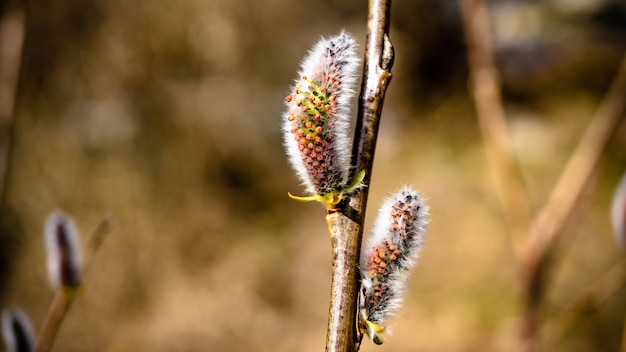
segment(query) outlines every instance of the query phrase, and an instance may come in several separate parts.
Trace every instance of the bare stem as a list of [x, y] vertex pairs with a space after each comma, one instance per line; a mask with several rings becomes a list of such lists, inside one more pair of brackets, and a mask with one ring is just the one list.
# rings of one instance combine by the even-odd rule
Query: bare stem
[[[495, 68], [487, 8], [483, 0], [462, 0], [463, 16], [469, 55], [472, 91], [483, 136], [488, 160], [496, 185], [497, 192], [513, 241], [514, 251], [522, 261], [524, 275], [525, 299], [518, 349], [527, 352], [538, 350], [538, 332], [542, 303], [550, 265], [550, 258], [566, 237], [565, 229], [571, 221], [582, 196], [589, 186], [591, 177], [603, 151], [623, 118], [626, 107], [626, 59], [604, 100], [567, 165], [547, 202], [531, 224], [530, 219], [530, 207], [519, 170], [516, 165], [507, 131], [497, 72]], [[531, 237], [525, 240], [527, 232]]]
[[341, 204], [337, 212], [327, 215], [333, 249], [333, 259], [330, 306], [326, 345], [326, 352], [351, 352], [359, 350], [362, 337], [356, 322], [359, 287], [359, 273], [358, 269], [363, 230], [363, 225], [380, 119], [386, 90], [391, 79], [390, 71], [393, 64], [393, 48], [389, 39], [389, 21], [391, 0], [369, 0], [368, 26], [362, 84], [360, 93], [355, 136], [352, 154], [353, 174], [365, 170], [364, 188]]
[[1, 201], [5, 190], [6, 176], [8, 172], [9, 162], [9, 151], [11, 143], [11, 132], [13, 124], [13, 118], [19, 70], [20, 66], [25, 27], [24, 22], [24, 14], [22, 9], [9, 9], [4, 13], [0, 13], [0, 201]]
[[540, 312], [552, 258], [554, 254], [572, 233], [563, 230], [573, 221], [573, 215], [580, 205], [583, 194], [588, 190], [590, 182], [602, 154], [626, 114], [626, 57], [624, 57], [620, 68], [609, 90], [561, 175], [548, 200], [535, 219], [531, 228], [528, 251], [525, 264], [525, 276], [526, 298], [520, 340], [524, 351], [533, 351], [537, 349]]
[[[37, 340], [36, 352], [46, 352], [51, 349], [63, 321], [73, 302], [75, 297], [68, 297], [59, 290], [55, 295], [47, 314]], [[90, 260], [96, 252], [104, 240], [111, 229], [111, 222], [109, 218], [103, 218], [96, 226], [87, 240], [84, 273], [89, 269]]]
[[570, 304], [562, 308], [560, 312], [545, 326], [547, 346], [551, 347], [555, 346], [572, 327], [580, 320], [582, 316], [596, 310], [610, 298], [618, 292], [626, 283], [626, 258], [622, 258], [620, 261], [607, 271]]
[[505, 220], [511, 236], [514, 250], [519, 259], [522, 255], [524, 240], [528, 231], [531, 219], [529, 203], [523, 180], [514, 154], [510, 137], [507, 130], [505, 114], [500, 92], [500, 80], [494, 61], [489, 18], [487, 8], [483, 0], [464, 0], [462, 3], [464, 24], [469, 58], [471, 91], [476, 106], [477, 116], [483, 138], [489, 168], [496, 186], [496, 193], [504, 213]]

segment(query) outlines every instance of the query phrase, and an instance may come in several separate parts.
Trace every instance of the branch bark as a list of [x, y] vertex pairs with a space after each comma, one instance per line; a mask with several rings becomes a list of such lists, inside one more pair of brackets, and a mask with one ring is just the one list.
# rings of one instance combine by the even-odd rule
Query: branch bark
[[350, 352], [359, 350], [362, 338], [357, 321], [357, 309], [359, 293], [359, 272], [358, 268], [363, 232], [363, 225], [372, 171], [379, 125], [385, 94], [391, 78], [391, 69], [394, 59], [393, 47], [389, 39], [389, 21], [391, 0], [369, 0], [368, 26], [362, 82], [357, 115], [356, 132], [352, 152], [353, 175], [361, 171], [365, 171], [364, 188], [341, 203], [337, 211], [327, 215], [327, 220], [331, 234], [331, 240], [333, 253], [331, 295], [326, 345], [326, 352]]

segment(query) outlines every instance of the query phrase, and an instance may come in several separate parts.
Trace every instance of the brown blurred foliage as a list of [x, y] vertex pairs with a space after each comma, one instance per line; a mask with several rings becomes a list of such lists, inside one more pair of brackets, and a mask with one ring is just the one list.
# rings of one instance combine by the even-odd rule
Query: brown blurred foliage
[[[84, 237], [104, 214], [114, 218], [115, 228], [97, 255], [86, 280], [87, 292], [73, 305], [56, 343], [56, 351], [319, 351], [324, 345], [330, 275], [330, 249], [321, 206], [291, 202], [285, 194], [300, 189], [281, 149], [280, 120], [284, 99], [303, 55], [319, 36], [334, 34], [344, 27], [364, 43], [367, 8], [364, 2], [272, 0], [56, 1], [0, 2], [2, 14], [14, 8], [23, 8], [26, 30], [11, 135], [9, 161], [0, 213], [0, 303], [23, 307], [38, 328], [54, 293], [48, 288], [41, 231], [46, 214], [59, 208], [73, 215]], [[397, 56], [383, 114], [367, 224], [381, 198], [406, 182], [422, 190], [431, 207], [432, 219], [421, 263], [414, 273], [405, 306], [393, 324], [393, 333], [381, 348], [365, 342], [361, 351], [506, 351], [512, 342], [520, 298], [517, 268], [486, 167], [473, 107], [467, 95], [467, 64], [457, 1], [394, 2], [391, 33]], [[502, 75], [509, 126], [533, 203], [542, 203], [610, 82], [626, 46], [626, 7], [619, 1], [554, 0], [545, 2], [492, 1], [498, 62]], [[622, 126], [601, 165], [586, 214], [580, 214], [576, 239], [563, 254], [549, 292], [547, 319], [624, 256], [611, 235], [608, 216], [610, 195], [626, 165], [626, 126]], [[615, 351], [619, 345], [626, 308], [624, 288], [588, 314], [551, 350], [558, 351]]]

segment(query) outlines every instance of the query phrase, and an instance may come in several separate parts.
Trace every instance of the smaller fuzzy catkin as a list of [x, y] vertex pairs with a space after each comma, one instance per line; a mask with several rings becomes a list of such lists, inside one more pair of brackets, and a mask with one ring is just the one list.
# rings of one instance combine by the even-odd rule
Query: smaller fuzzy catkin
[[3, 310], [2, 315], [2, 334], [4, 339], [7, 352], [30, 352], [34, 351], [34, 333], [29, 319], [20, 309], [13, 308]]
[[56, 210], [48, 216], [44, 230], [44, 236], [48, 259], [47, 263], [49, 279], [51, 284], [54, 289], [77, 289], [81, 282], [82, 260], [78, 232], [73, 220], [67, 215]]
[[294, 86], [292, 93], [287, 96], [286, 101], [287, 110], [283, 115], [283, 126], [284, 144], [290, 163], [310, 195], [337, 193], [345, 187], [350, 169], [351, 125], [351, 100], [354, 96], [359, 61], [356, 51], [356, 40], [348, 33], [343, 31], [336, 36], [320, 40], [309, 52], [302, 62], [299, 77]]
[[618, 242], [622, 247], [622, 248], [626, 249], [626, 172], [622, 177], [619, 185], [614, 194], [612, 203], [611, 216], [614, 233]]
[[423, 200], [417, 192], [408, 187], [404, 187], [395, 194], [385, 199], [379, 211], [371, 236], [366, 240], [361, 253], [360, 267], [365, 300], [362, 304], [367, 322], [367, 332], [374, 342], [381, 343], [377, 334], [383, 331], [386, 323], [401, 307], [403, 294], [406, 290], [406, 284], [410, 274], [410, 270], [415, 266], [423, 244], [423, 238], [428, 222], [428, 208], [424, 204]]

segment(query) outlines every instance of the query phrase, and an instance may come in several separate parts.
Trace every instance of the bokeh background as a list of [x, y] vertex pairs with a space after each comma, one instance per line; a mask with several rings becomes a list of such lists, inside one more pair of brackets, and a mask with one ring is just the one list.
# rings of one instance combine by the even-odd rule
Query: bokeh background
[[[321, 35], [332, 35], [345, 27], [364, 45], [367, 13], [366, 1], [227, 0], [0, 1], [2, 14], [24, 8], [25, 37], [10, 133], [9, 156], [0, 211], [0, 305], [21, 307], [39, 328], [54, 294], [47, 284], [42, 230], [45, 217], [57, 208], [73, 215], [84, 237], [107, 214], [116, 226], [92, 262], [86, 281], [86, 292], [73, 306], [55, 343], [55, 351], [319, 351], [324, 348], [330, 279], [330, 246], [321, 205], [293, 203], [285, 194], [302, 191], [282, 151], [280, 125], [283, 103], [303, 55]], [[466, 50], [458, 0], [394, 1], [390, 34], [396, 50], [394, 76], [387, 94], [372, 180], [367, 227], [381, 199], [405, 183], [419, 188], [430, 204], [432, 216], [421, 263], [413, 273], [404, 308], [391, 325], [392, 334], [380, 348], [365, 340], [361, 351], [508, 351], [513, 344], [522, 295], [517, 266], [488, 171], [473, 106], [467, 92]], [[535, 211], [541, 206], [613, 78], [626, 48], [626, 3], [620, 0], [558, 0], [536, 1], [489, 1], [498, 67], [501, 72], [508, 124]], [[569, 246], [560, 254], [549, 288], [545, 321], [558, 320], [557, 312], [625, 257], [610, 229], [609, 210], [611, 195], [626, 167], [626, 126], [621, 126], [602, 160]], [[622, 288], [586, 314], [554, 345], [546, 346], [546, 351], [618, 351], [626, 315], [626, 289]]]

